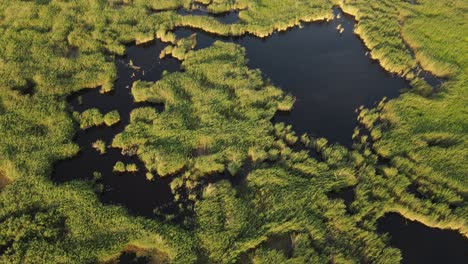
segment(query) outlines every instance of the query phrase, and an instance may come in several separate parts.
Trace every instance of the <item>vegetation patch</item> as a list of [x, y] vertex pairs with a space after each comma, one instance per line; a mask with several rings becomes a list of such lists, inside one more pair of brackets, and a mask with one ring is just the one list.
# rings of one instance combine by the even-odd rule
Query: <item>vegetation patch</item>
[[106, 153], [107, 149], [106, 143], [102, 140], [99, 140], [95, 141], [92, 145], [92, 147], [102, 155]]
[[25, 259], [33, 263], [94, 263], [111, 259], [130, 244], [143, 249], [156, 249], [170, 258], [172, 262], [185, 263], [192, 263], [195, 258], [192, 247], [193, 243], [189, 234], [182, 230], [152, 221], [128, 216], [126, 210], [116, 206], [104, 206], [97, 198], [93, 190], [86, 184], [82, 182], [73, 182], [59, 186], [52, 184], [46, 179], [37, 178], [21, 178], [15, 181], [0, 193], [0, 247], [2, 251], [0, 262], [5, 263], [17, 263]]
[[130, 163], [126, 164], [120, 161], [119, 161], [117, 162], [116, 162], [113, 168], [113, 171], [118, 173], [122, 173], [126, 172], [133, 173], [138, 172], [138, 167], [136, 164], [132, 163]]
[[112, 126], [116, 124], [120, 121], [120, 116], [118, 111], [116, 110], [114, 110], [104, 115], [103, 120], [104, 124], [108, 126]]
[[[125, 151], [136, 148], [138, 155], [145, 164], [148, 171], [163, 177], [179, 173], [186, 181], [194, 183], [185, 185], [195, 187], [200, 179], [228, 171], [233, 177], [249, 159], [258, 163], [270, 158], [274, 159], [275, 154], [280, 152], [283, 146], [274, 140], [272, 133], [274, 128], [270, 121], [277, 110], [290, 110], [293, 102], [292, 97], [284, 94], [263, 79], [259, 71], [247, 69], [244, 49], [236, 45], [217, 42], [210, 48], [194, 52], [189, 52], [182, 65], [184, 71], [165, 75], [161, 80], [155, 83], [135, 82], [131, 91], [137, 101], [145, 101], [165, 104], [165, 111], [158, 113], [152, 108], [138, 108], [131, 113], [130, 123], [123, 132], [115, 137], [112, 145]], [[297, 140], [290, 131], [284, 134], [287, 143]], [[284, 125], [275, 129], [281, 133], [285, 129]], [[186, 184], [173, 183], [173, 188]]]
[[107, 126], [112, 126], [116, 124], [120, 121], [120, 116], [117, 110], [112, 111], [104, 115], [101, 113], [99, 109], [95, 108], [84, 110], [81, 114], [75, 113], [76, 118], [78, 119], [80, 124], [80, 128], [84, 130], [93, 127], [103, 125], [103, 124]]
[[[453, 5], [448, 6], [432, 0], [424, 0], [415, 5], [402, 1], [337, 1], [344, 11], [355, 16], [358, 21], [356, 31], [385, 69], [405, 75], [409, 79], [414, 78], [410, 69], [421, 65], [423, 69], [442, 77], [450, 77], [442, 85], [438, 93], [427, 97], [430, 92], [421, 92], [426, 98], [414, 93], [406, 93], [399, 98], [380, 105], [375, 109], [362, 111], [359, 120], [364, 127], [358, 141], [367, 143], [363, 151], [370, 157], [376, 154], [372, 159], [389, 162], [385, 171], [394, 171], [386, 177], [363, 177], [357, 192], [368, 192], [374, 188], [377, 179], [387, 192], [394, 193], [389, 195], [398, 198], [392, 203], [381, 201], [389, 211], [396, 211], [408, 218], [415, 219], [429, 226], [456, 229], [466, 236], [467, 230], [466, 214], [467, 168], [464, 164], [467, 157], [466, 149], [468, 140], [466, 129], [467, 113], [459, 110], [464, 108], [465, 73], [467, 68], [467, 56], [458, 54], [463, 44], [457, 40], [460, 36], [459, 32], [464, 30], [463, 16], [460, 12], [461, 1], [454, 1]], [[418, 184], [428, 199], [418, 199], [413, 195], [403, 191], [412, 182]], [[378, 199], [373, 195], [365, 199], [368, 206]], [[439, 32], [444, 32], [444, 39], [439, 39]], [[420, 89], [421, 84], [415, 84], [416, 89]], [[445, 25], [457, 25], [449, 28]], [[412, 52], [405, 48], [405, 43]]]
[[3, 171], [0, 171], [0, 191], [7, 185], [11, 182], [9, 178], [7, 178], [7, 177]]
[[174, 45], [175, 46], [170, 45], [163, 49], [159, 56], [161, 59], [168, 55], [172, 55], [171, 56], [180, 60], [184, 60], [187, 52], [195, 48], [197, 42], [196, 41], [196, 34], [192, 34], [190, 37], [178, 39]]

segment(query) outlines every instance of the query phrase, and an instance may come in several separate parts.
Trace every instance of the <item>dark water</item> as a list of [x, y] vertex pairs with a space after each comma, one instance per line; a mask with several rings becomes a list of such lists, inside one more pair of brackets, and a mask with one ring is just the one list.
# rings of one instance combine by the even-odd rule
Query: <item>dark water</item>
[[421, 78], [425, 80], [427, 84], [429, 84], [432, 88], [436, 90], [439, 89], [443, 82], [443, 79], [437, 77], [428, 72], [423, 70], [419, 67], [419, 68], [415, 73]]
[[390, 244], [395, 247], [401, 249], [403, 258], [402, 263], [423, 263], [427, 264], [431, 263], [464, 264], [468, 263], [468, 240], [456, 231], [437, 229], [439, 228], [430, 228], [418, 222], [408, 220], [396, 213], [386, 214], [379, 222], [377, 230], [381, 233], [389, 233], [390, 237]]
[[[163, 71], [173, 72], [180, 69], [180, 63], [174, 59], [159, 59], [159, 53], [165, 46], [159, 42], [154, 42], [147, 45], [134, 46], [127, 49], [127, 55], [123, 58], [118, 58], [116, 64], [119, 78], [115, 83], [113, 92], [106, 94], [101, 94], [98, 89], [85, 90], [72, 96], [69, 102], [73, 111], [81, 112], [87, 109], [97, 107], [103, 114], [113, 110], [118, 110], [121, 117], [121, 122], [112, 127], [99, 126], [83, 131], [79, 130], [76, 137], [76, 141], [81, 150], [78, 156], [57, 163], [52, 177], [54, 181], [59, 182], [76, 179], [92, 179], [94, 170], [103, 174], [101, 182], [104, 186], [104, 190], [101, 196], [101, 200], [106, 203], [123, 205], [135, 214], [152, 217], [154, 208], [172, 203], [173, 198], [169, 187], [170, 179], [157, 177], [152, 181], [146, 180], [144, 164], [135, 156], [122, 155], [119, 149], [108, 148], [106, 154], [101, 155], [90, 145], [98, 139], [104, 140], [108, 146], [116, 134], [120, 133], [129, 122], [129, 114], [134, 108], [144, 106], [144, 104], [135, 104], [131, 95], [131, 87], [134, 80], [155, 81], [159, 80]], [[114, 164], [119, 161], [138, 164], [139, 173], [132, 173], [114, 174], [112, 171]], [[130, 60], [140, 69], [129, 66]], [[162, 106], [154, 106], [161, 110]]]
[[333, 192], [329, 194], [328, 195], [329, 198], [334, 199], [342, 199], [346, 207], [346, 209], [347, 213], [351, 213], [351, 204], [354, 202], [355, 198], [355, 192], [354, 187], [348, 187], [343, 189], [338, 192]]
[[[299, 134], [306, 132], [320, 136], [325, 136], [333, 141], [350, 146], [352, 132], [356, 124], [354, 109], [362, 104], [370, 106], [384, 96], [395, 97], [406, 84], [400, 79], [389, 75], [367, 57], [365, 48], [358, 38], [352, 33], [353, 19], [342, 16], [338, 20], [327, 23], [314, 23], [263, 39], [247, 36], [239, 38], [224, 38], [200, 33], [198, 37], [198, 48], [208, 47], [217, 39], [242, 44], [246, 49], [250, 67], [260, 68], [273, 83], [298, 98], [295, 107], [290, 114], [278, 114], [274, 119], [292, 124]], [[136, 157], [122, 156], [120, 150], [109, 148], [105, 155], [101, 155], [90, 146], [98, 139], [104, 140], [109, 146], [115, 135], [121, 132], [128, 123], [130, 110], [143, 105], [134, 103], [130, 91], [133, 81], [138, 80], [155, 81], [159, 80], [164, 69], [170, 72], [179, 70], [181, 64], [173, 59], [159, 59], [159, 53], [165, 46], [159, 42], [155, 41], [144, 45], [129, 47], [125, 58], [118, 58], [116, 64], [119, 77], [111, 94], [100, 94], [98, 89], [85, 90], [71, 97], [69, 102], [73, 111], [81, 112], [94, 106], [104, 113], [117, 109], [121, 116], [121, 122], [113, 127], [99, 127], [77, 132], [76, 142], [81, 148], [80, 154], [76, 157], [57, 163], [53, 177], [56, 182], [78, 179], [91, 179], [94, 171], [100, 172], [103, 176], [101, 182], [105, 187], [101, 197], [104, 202], [124, 205], [136, 214], [152, 217], [154, 208], [171, 203], [172, 197], [168, 185], [170, 179], [155, 178], [153, 182], [146, 180], [144, 166]], [[137, 163], [140, 173], [113, 174], [112, 169], [117, 160], [126, 163]], [[195, 31], [187, 29], [180, 29], [175, 32], [179, 35], [190, 35]], [[343, 24], [345, 31], [342, 35], [335, 29], [338, 24]], [[131, 67], [130, 62], [136, 67]]]
[[135, 253], [129, 252], [125, 252], [119, 257], [118, 262], [120, 264], [142, 264], [151, 263], [149, 258], [147, 257], [138, 257]]
[[[302, 28], [295, 28], [283, 33], [276, 34], [266, 39], [259, 39], [252, 36], [237, 38], [222, 38], [198, 32], [198, 48], [208, 47], [216, 40], [230, 41], [243, 45], [246, 49], [250, 67], [259, 68], [275, 85], [298, 98], [292, 113], [276, 115], [275, 120], [292, 124], [298, 134], [306, 132], [316, 136], [322, 136], [350, 147], [352, 131], [356, 125], [354, 109], [362, 105], [369, 107], [384, 97], [393, 98], [399, 95], [399, 90], [408, 86], [406, 82], [385, 72], [380, 66], [366, 55], [367, 51], [360, 40], [353, 34], [354, 20], [342, 15], [340, 19], [329, 22], [307, 24]], [[173, 59], [159, 59], [159, 54], [164, 45], [157, 41], [146, 45], [129, 47], [125, 57], [117, 59], [118, 79], [115, 84], [115, 91], [109, 94], [100, 94], [98, 89], [86, 90], [71, 97], [69, 102], [72, 111], [81, 112], [89, 108], [96, 107], [104, 113], [117, 109], [121, 116], [121, 122], [113, 127], [99, 127], [77, 132], [76, 141], [81, 149], [79, 156], [57, 163], [53, 177], [54, 182], [62, 182], [77, 179], [91, 179], [94, 171], [102, 172], [103, 178], [98, 182], [104, 185], [104, 190], [100, 196], [103, 202], [113, 204], [121, 204], [135, 214], [154, 218], [153, 209], [173, 205], [173, 197], [168, 186], [171, 179], [161, 179], [156, 176], [154, 181], [147, 181], [143, 164], [135, 157], [123, 156], [118, 149], [108, 148], [106, 155], [101, 155], [90, 146], [96, 139], [103, 139], [109, 146], [114, 136], [122, 131], [129, 121], [130, 110], [143, 105], [134, 103], [129, 90], [135, 80], [158, 81], [164, 69], [172, 73], [180, 69], [180, 63]], [[418, 223], [409, 222], [407, 226], [400, 216], [387, 215], [379, 224], [380, 232], [389, 232], [392, 236], [391, 244], [402, 249], [405, 263], [456, 263], [460, 260], [466, 260], [467, 240], [454, 232], [428, 228]], [[113, 174], [112, 169], [116, 161], [128, 163], [136, 163], [140, 170], [137, 174]], [[175, 33], [179, 36], [191, 35], [195, 30], [179, 29]], [[343, 196], [348, 208], [352, 200], [352, 189]], [[136, 261], [133, 256], [124, 255], [122, 261]], [[336, 29], [338, 24], [342, 24], [345, 30], [341, 35]], [[129, 66], [130, 60], [139, 68]], [[163, 107], [154, 105], [161, 111]]]
[[[372, 60], [366, 55], [367, 51], [361, 40], [353, 32], [354, 20], [335, 9], [335, 14], [340, 14], [340, 18], [327, 22], [304, 24], [303, 28], [296, 27], [285, 32], [277, 33], [266, 39], [260, 39], [253, 36], [246, 36], [238, 38], [221, 38], [198, 31], [197, 48], [209, 47], [215, 40], [223, 40], [238, 43], [245, 47], [250, 67], [259, 68], [275, 85], [298, 98], [292, 113], [279, 113], [274, 120], [292, 124], [297, 134], [309, 133], [315, 136], [326, 137], [332, 142], [338, 142], [346, 146], [350, 147], [352, 143], [351, 136], [356, 124], [356, 113], [353, 111], [361, 105], [371, 107], [375, 102], [380, 101], [383, 97], [394, 98], [398, 96], [401, 89], [410, 87], [406, 81], [401, 78], [391, 75], [380, 67], [379, 63]], [[177, 29], [176, 35], [185, 37], [193, 33], [191, 29]], [[336, 28], [340, 24], [344, 27], [344, 31], [341, 35]]]

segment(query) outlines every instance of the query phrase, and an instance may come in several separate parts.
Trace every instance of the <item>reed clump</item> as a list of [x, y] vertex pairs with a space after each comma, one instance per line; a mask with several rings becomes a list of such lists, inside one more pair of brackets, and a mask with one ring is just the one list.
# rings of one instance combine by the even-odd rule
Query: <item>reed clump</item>
[[102, 155], [106, 153], [107, 152], [107, 148], [106, 143], [102, 140], [96, 140], [92, 145], [92, 147]]

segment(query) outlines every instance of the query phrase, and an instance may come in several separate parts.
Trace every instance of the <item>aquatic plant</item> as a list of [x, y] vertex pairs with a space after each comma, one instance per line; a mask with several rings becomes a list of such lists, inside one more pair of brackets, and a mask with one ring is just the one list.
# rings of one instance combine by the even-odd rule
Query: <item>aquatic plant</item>
[[118, 111], [116, 110], [109, 112], [103, 116], [103, 121], [107, 126], [111, 126], [118, 123], [120, 120], [120, 116]]
[[102, 140], [99, 140], [95, 141], [92, 145], [92, 147], [98, 151], [101, 155], [105, 154], [107, 150], [106, 150], [107, 148], [106, 143]]
[[93, 109], [88, 109], [81, 113], [79, 117], [80, 127], [82, 129], [86, 129], [103, 124], [103, 116], [100, 111], [96, 108], [91, 108]]
[[[381, 105], [375, 110], [361, 110], [359, 121], [372, 138], [369, 143], [365, 134], [358, 137], [364, 143], [363, 152], [377, 153], [375, 158], [389, 160], [391, 165], [398, 169], [398, 177], [389, 179], [381, 179], [379, 184], [388, 188], [387, 192], [395, 192], [394, 180], [398, 179], [398, 191], [389, 196], [398, 197], [394, 202], [385, 204], [385, 210], [397, 211], [411, 219], [415, 219], [430, 226], [457, 229], [466, 236], [468, 231], [464, 212], [467, 202], [463, 195], [466, 191], [468, 170], [464, 163], [468, 139], [463, 128], [467, 122], [466, 113], [460, 112], [464, 105], [463, 95], [465, 87], [466, 57], [458, 52], [463, 49], [462, 42], [456, 41], [463, 26], [463, 16], [457, 6], [462, 2], [450, 6], [431, 0], [426, 0], [416, 5], [401, 1], [368, 1], [337, 1], [344, 11], [355, 16], [358, 21], [356, 31], [370, 49], [373, 57], [379, 60], [382, 66], [389, 71], [407, 74], [408, 79], [414, 78], [411, 83], [416, 93], [406, 93], [397, 99]], [[410, 74], [417, 65], [437, 76], [450, 77], [441, 87], [435, 87], [439, 92], [434, 96], [434, 90], [422, 79]], [[369, 181], [356, 189], [364, 191], [372, 188], [376, 178], [372, 176]], [[404, 189], [411, 183], [422, 186], [418, 189], [420, 193], [410, 193]], [[377, 199], [366, 196], [362, 209], [374, 206], [371, 201]], [[449, 144], [437, 143], [446, 141], [430, 140], [437, 137], [446, 138]], [[439, 32], [444, 32], [444, 39], [439, 39]], [[436, 9], [437, 16], [431, 16]], [[417, 197], [431, 197], [423, 200]], [[445, 25], [455, 25], [450, 28]]]
[[126, 164], [125, 169], [127, 172], [134, 173], [138, 171], [138, 169], [137, 165], [133, 163], [128, 163], [130, 164]]
[[186, 38], [182, 38], [176, 41], [176, 42], [173, 46], [169, 45], [164, 48], [161, 52], [159, 58], [163, 58], [168, 55], [172, 55], [171, 56], [180, 60], [184, 60], [187, 52], [195, 48], [196, 44], [196, 34], [192, 34], [192, 35]]
[[116, 162], [113, 168], [113, 171], [116, 172], [121, 173], [126, 172], [126, 168], [125, 164], [121, 161], [117, 161], [119, 162]]
[[151, 173], [149, 172], [145, 174], [146, 179], [149, 181], [150, 181], [154, 180], [155, 176]]

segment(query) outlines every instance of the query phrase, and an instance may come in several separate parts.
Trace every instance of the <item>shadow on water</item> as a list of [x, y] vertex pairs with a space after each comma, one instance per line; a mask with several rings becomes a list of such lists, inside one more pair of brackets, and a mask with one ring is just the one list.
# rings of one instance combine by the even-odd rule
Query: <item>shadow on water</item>
[[150, 259], [147, 257], [138, 257], [135, 253], [129, 252], [131, 253], [127, 252], [120, 256], [117, 263], [122, 264], [145, 264], [150, 263]]
[[[297, 101], [291, 113], [282, 113], [275, 116], [275, 121], [292, 124], [297, 134], [308, 133], [320, 137], [325, 137], [333, 142], [338, 142], [348, 147], [352, 145], [351, 135], [357, 123], [355, 109], [362, 105], [370, 107], [384, 97], [393, 98], [399, 96], [401, 89], [410, 87], [404, 79], [390, 74], [368, 56], [368, 51], [359, 38], [353, 32], [355, 21], [350, 17], [344, 15], [336, 8], [334, 13], [340, 17], [329, 22], [307, 23], [302, 28], [296, 27], [284, 32], [276, 33], [270, 37], [263, 39], [248, 35], [241, 37], [220, 37], [198, 31], [197, 44], [197, 49], [208, 47], [216, 40], [228, 41], [240, 44], [245, 47], [250, 67], [258, 68], [277, 86], [296, 97]], [[179, 28], [175, 32], [178, 37], [185, 37], [191, 35], [194, 29]], [[340, 34], [336, 28], [339, 24], [344, 28], [344, 32]]]
[[352, 187], [348, 187], [343, 189], [338, 192], [332, 192], [328, 194], [328, 197], [332, 199], [341, 199], [343, 200], [346, 207], [346, 210], [350, 215], [351, 211], [350, 207], [353, 202], [354, 202], [355, 198], [355, 188], [353, 185]]
[[[91, 180], [95, 171], [102, 174], [102, 179], [100, 183], [104, 185], [104, 189], [101, 195], [101, 200], [106, 203], [125, 205], [132, 213], [152, 217], [154, 208], [172, 203], [173, 197], [169, 187], [170, 179], [157, 177], [152, 181], [148, 181], [145, 176], [146, 171], [143, 163], [135, 156], [122, 155], [120, 150], [113, 148], [107, 148], [106, 153], [102, 156], [92, 147], [92, 143], [99, 139], [105, 141], [106, 145], [110, 145], [115, 135], [121, 132], [129, 122], [129, 114], [135, 108], [145, 105], [134, 103], [130, 88], [135, 80], [155, 81], [159, 80], [163, 71], [173, 72], [180, 69], [180, 63], [174, 59], [159, 59], [159, 54], [165, 45], [155, 41], [149, 44], [129, 47], [126, 56], [118, 59], [116, 64], [119, 78], [115, 83], [113, 92], [101, 94], [98, 89], [84, 90], [70, 97], [69, 102], [72, 111], [80, 112], [93, 107], [98, 108], [103, 114], [117, 109], [121, 116], [121, 120], [117, 125], [110, 127], [100, 126], [77, 132], [76, 142], [80, 147], [80, 153], [75, 157], [57, 163], [52, 177], [55, 182], [62, 182], [75, 179], [86, 179]], [[138, 166], [140, 172], [116, 174], [112, 172], [113, 166], [118, 161], [122, 161], [127, 164], [132, 162]], [[163, 107], [155, 106], [159, 111]]]
[[378, 223], [378, 233], [389, 233], [390, 239], [390, 244], [394, 247], [399, 248], [402, 252], [403, 259], [402, 263], [410, 263], [414, 264], [419, 263], [424, 264], [433, 263], [468, 264], [468, 240], [456, 231], [428, 227], [418, 222], [408, 220], [396, 213], [390, 213], [381, 218]]

